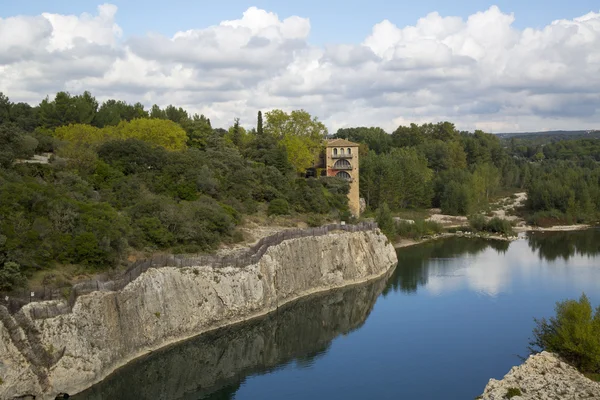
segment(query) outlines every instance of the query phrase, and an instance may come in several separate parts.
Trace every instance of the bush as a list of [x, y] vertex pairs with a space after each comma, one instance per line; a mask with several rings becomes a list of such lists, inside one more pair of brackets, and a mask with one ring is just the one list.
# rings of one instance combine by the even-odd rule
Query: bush
[[309, 227], [319, 227], [323, 225], [323, 221], [324, 221], [322, 216], [317, 214], [312, 214], [307, 217], [306, 222]]
[[396, 231], [394, 221], [391, 212], [386, 202], [381, 207], [376, 210], [376, 220], [381, 230], [386, 236], [391, 237], [396, 236]]
[[285, 215], [289, 214], [289, 203], [284, 199], [274, 199], [269, 203], [268, 210], [268, 215]]
[[535, 320], [536, 326], [533, 331], [534, 338], [530, 344], [529, 350], [533, 353], [545, 350], [556, 354], [583, 372], [588, 373], [600, 373], [600, 306], [594, 311], [586, 295], [582, 294], [579, 300], [568, 300], [557, 303], [555, 309], [556, 315], [548, 320], [544, 319]]
[[418, 239], [435, 234], [441, 233], [443, 229], [442, 225], [436, 222], [430, 221], [421, 220], [416, 220], [412, 223], [407, 221], [396, 222], [396, 232], [398, 236], [408, 238], [414, 239]]
[[515, 234], [510, 221], [496, 217], [493, 218], [488, 221], [486, 221], [485, 217], [479, 214], [469, 217], [469, 223], [472, 230], [476, 232], [488, 232], [493, 233], [500, 234], [504, 236], [514, 236]]
[[16, 263], [12, 262], [6, 262], [0, 269], [0, 291], [10, 291], [16, 288], [24, 286], [26, 282], [26, 278], [22, 273], [20, 266]]
[[521, 390], [518, 388], [509, 388], [505, 396], [506, 398], [510, 399], [517, 396], [521, 396], [522, 394]]

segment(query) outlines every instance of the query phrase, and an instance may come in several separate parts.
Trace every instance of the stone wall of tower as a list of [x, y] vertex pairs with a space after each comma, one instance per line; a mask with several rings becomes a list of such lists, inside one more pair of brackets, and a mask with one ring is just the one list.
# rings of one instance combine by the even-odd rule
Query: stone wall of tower
[[[359, 161], [358, 146], [343, 147], [339, 146], [333, 147], [326, 147], [326, 160], [327, 176], [336, 176], [339, 172], [344, 171], [348, 173], [352, 179], [350, 183], [350, 190], [348, 195], [350, 212], [357, 217], [360, 215], [360, 205], [359, 182]], [[338, 170], [334, 168], [335, 162], [342, 159], [346, 160], [351, 164], [351, 169]], [[340, 155], [341, 149], [343, 149], [347, 157], [334, 157], [334, 149], [338, 149], [338, 155]], [[347, 156], [347, 149], [351, 148], [351, 157]]]

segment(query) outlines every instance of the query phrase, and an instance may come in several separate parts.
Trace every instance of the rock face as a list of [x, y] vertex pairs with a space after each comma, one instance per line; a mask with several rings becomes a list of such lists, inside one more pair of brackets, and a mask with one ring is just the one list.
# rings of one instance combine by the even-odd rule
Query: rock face
[[485, 400], [498, 400], [505, 399], [509, 389], [519, 389], [521, 395], [513, 396], [512, 400], [528, 399], [543, 400], [568, 400], [583, 399], [600, 400], [600, 383], [593, 382], [581, 374], [573, 367], [565, 363], [551, 353], [543, 352], [539, 354], [530, 356], [524, 364], [512, 368], [510, 372], [500, 381], [493, 379], [489, 381], [481, 398]]
[[291, 239], [269, 248], [258, 263], [242, 268], [216, 268], [205, 266], [150, 269], [119, 292], [95, 292], [78, 298], [71, 313], [41, 320], [31, 319], [33, 309], [52, 306], [51, 302], [29, 304], [12, 317], [4, 310], [0, 310], [0, 399], [30, 394], [50, 399], [61, 393], [75, 394], [100, 381], [120, 366], [150, 351], [204, 332], [265, 314], [291, 301], [312, 293], [368, 281], [382, 276], [397, 263], [396, 253], [386, 237], [378, 231], [332, 233], [326, 236]]
[[270, 371], [293, 360], [300, 364], [309, 364], [327, 350], [332, 340], [342, 334], [346, 334], [360, 327], [366, 320], [380, 294], [385, 288], [390, 273], [371, 282], [338, 289], [306, 297], [290, 303], [267, 316], [213, 331], [173, 346], [168, 347], [136, 360], [114, 373], [98, 384], [74, 396], [73, 400], [95, 400], [110, 399], [133, 400], [176, 399], [199, 399], [212, 394], [220, 398], [226, 398], [217, 394], [235, 392], [246, 376]]

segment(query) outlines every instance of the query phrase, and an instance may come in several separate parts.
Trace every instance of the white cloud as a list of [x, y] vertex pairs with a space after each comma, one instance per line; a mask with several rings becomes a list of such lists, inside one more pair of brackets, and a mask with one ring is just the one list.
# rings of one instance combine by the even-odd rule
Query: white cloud
[[114, 98], [166, 105], [170, 103], [207, 114], [216, 124], [230, 124], [234, 117], [241, 117], [244, 123], [253, 124], [257, 110], [304, 108], [324, 121], [333, 131], [340, 127], [356, 125], [379, 125], [391, 131], [400, 123], [452, 120], [462, 129], [481, 128], [494, 131], [600, 127], [600, 13], [593, 12], [572, 20], [558, 20], [540, 29], [528, 28], [520, 31], [512, 25], [517, 16], [504, 13], [496, 6], [464, 18], [431, 13], [415, 22], [414, 26], [398, 27], [387, 19], [376, 25], [362, 43], [338, 43], [322, 47], [309, 44], [310, 20], [297, 16], [281, 19], [273, 13], [251, 6], [239, 19], [224, 21], [217, 25], [178, 32], [171, 37], [155, 34], [123, 38], [116, 5], [100, 5], [96, 14], [23, 16], [0, 19], [0, 89], [14, 101], [39, 102], [41, 98], [61, 90], [76, 92], [88, 89], [100, 99]]

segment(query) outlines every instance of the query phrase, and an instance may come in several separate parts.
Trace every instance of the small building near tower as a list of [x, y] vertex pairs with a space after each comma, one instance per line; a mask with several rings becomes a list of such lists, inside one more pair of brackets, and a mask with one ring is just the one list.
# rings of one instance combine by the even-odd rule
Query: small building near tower
[[326, 176], [336, 176], [340, 178], [348, 180], [350, 184], [350, 188], [348, 196], [349, 202], [349, 208], [353, 215], [358, 217], [360, 213], [359, 176], [359, 144], [343, 139], [333, 139], [327, 141], [325, 155]]

